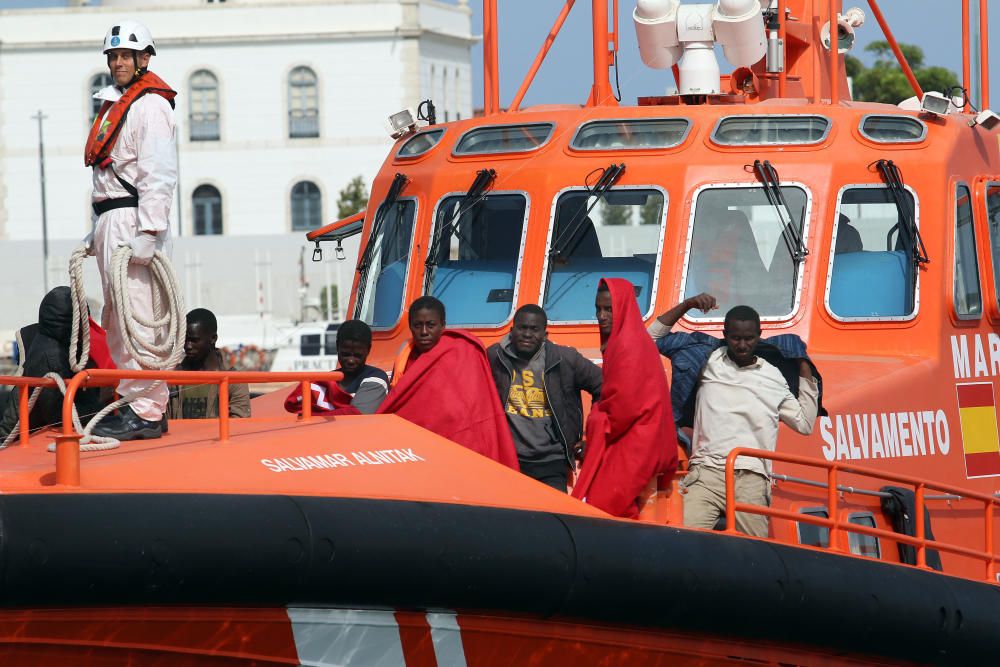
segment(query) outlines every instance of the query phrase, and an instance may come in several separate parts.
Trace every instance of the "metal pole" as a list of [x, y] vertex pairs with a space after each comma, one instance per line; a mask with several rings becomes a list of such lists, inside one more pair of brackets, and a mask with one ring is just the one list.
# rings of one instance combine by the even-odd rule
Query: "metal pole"
[[177, 235], [180, 238], [183, 234], [183, 207], [184, 203], [182, 197], [180, 164], [179, 141], [178, 137], [180, 134], [179, 124], [175, 128], [175, 142], [176, 168], [177, 178], [176, 185], [177, 207], [177, 220], [178, 224]]
[[989, 13], [987, 0], [980, 0], [979, 18], [980, 34], [979, 44], [980, 44], [980, 89], [981, 97], [979, 109], [988, 109], [990, 104], [989, 57]]
[[48, 116], [44, 115], [42, 111], [40, 110], [32, 117], [38, 121], [39, 149], [40, 184], [41, 198], [42, 228], [43, 256], [43, 285], [44, 293], [48, 294], [48, 247], [47, 216], [46, 197], [44, 155], [43, 122]]

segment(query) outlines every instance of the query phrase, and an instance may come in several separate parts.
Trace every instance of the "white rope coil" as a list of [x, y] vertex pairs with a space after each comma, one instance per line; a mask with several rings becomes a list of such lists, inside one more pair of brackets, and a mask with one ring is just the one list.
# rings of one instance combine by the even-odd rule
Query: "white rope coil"
[[[148, 267], [152, 278], [153, 320], [140, 318], [134, 311], [128, 289], [128, 273], [132, 250], [129, 245], [121, 245], [113, 252], [109, 274], [111, 282], [110, 296], [112, 308], [127, 351], [144, 370], [173, 370], [184, 357], [185, 327], [185, 313], [179, 285], [171, 263], [164, 253], [156, 251]], [[71, 298], [73, 310], [69, 358], [70, 367], [75, 373], [84, 370], [89, 360], [90, 348], [89, 312], [84, 288], [83, 265], [88, 255], [86, 246], [81, 246], [72, 253], [69, 263]], [[116, 439], [93, 435], [91, 431], [106, 416], [115, 410], [128, 404], [132, 400], [124, 397], [101, 409], [83, 429], [75, 404], [73, 407], [73, 423], [77, 433], [81, 433], [81, 451], [97, 451], [117, 448], [121, 444]], [[49, 373], [45, 377], [52, 377], [65, 397], [66, 388], [64, 380], [57, 373]], [[0, 447], [7, 447], [19, 434], [16, 424]], [[138, 329], [139, 325], [155, 331], [152, 341], [147, 340]], [[29, 400], [29, 415], [41, 391], [40, 387], [34, 390]], [[163, 382], [157, 379], [140, 396], [150, 392]], [[48, 451], [55, 451], [53, 444]]]

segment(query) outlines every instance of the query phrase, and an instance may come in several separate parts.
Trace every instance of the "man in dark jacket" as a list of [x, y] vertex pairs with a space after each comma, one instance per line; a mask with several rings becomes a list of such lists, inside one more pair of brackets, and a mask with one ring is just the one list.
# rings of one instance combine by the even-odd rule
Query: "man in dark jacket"
[[521, 470], [525, 474], [565, 493], [574, 449], [581, 439], [583, 430], [583, 414], [581, 391], [587, 391], [595, 401], [599, 399], [602, 382], [602, 370], [571, 347], [556, 345], [546, 339], [547, 316], [542, 308], [534, 304], [521, 306], [515, 314], [510, 334], [487, 350], [492, 373], [515, 443]]
[[[29, 335], [23, 337], [25, 348], [21, 353], [23, 360], [23, 375], [27, 377], [44, 377], [47, 373], [54, 372], [67, 379], [73, 376], [69, 360], [69, 353], [72, 325], [72, 301], [69, 287], [61, 286], [53, 289], [44, 297], [40, 305], [37, 324], [24, 328], [29, 330]], [[43, 389], [30, 415], [29, 426], [32, 430], [61, 423], [63, 398], [59, 389]], [[102, 407], [99, 389], [89, 389], [77, 393], [76, 405], [83, 423]], [[18, 391], [12, 391], [9, 396], [6, 407], [0, 420], [0, 443], [4, 440], [18, 422]], [[96, 365], [92, 357], [88, 367]]]

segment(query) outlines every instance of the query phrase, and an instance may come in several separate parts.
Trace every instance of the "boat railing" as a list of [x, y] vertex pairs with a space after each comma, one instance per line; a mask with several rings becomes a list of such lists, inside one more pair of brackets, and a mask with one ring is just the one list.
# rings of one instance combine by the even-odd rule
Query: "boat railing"
[[[844, 552], [840, 537], [841, 533], [857, 533], [904, 543], [916, 548], [916, 567], [928, 569], [926, 553], [928, 548], [982, 561], [985, 566], [984, 581], [997, 584], [996, 573], [1000, 555], [994, 547], [994, 511], [1000, 501], [998, 497], [912, 476], [878, 470], [852, 464], [825, 461], [803, 456], [748, 448], [736, 448], [728, 455], [726, 463], [726, 533], [736, 534], [735, 512], [749, 513], [815, 525], [827, 529], [830, 534], [824, 549], [836, 552]], [[825, 483], [782, 475], [784, 482], [826, 487], [827, 503], [829, 518], [772, 507], [735, 502], [735, 464], [738, 457], [757, 458], [826, 470], [827, 479]], [[914, 536], [841, 520], [839, 510], [841, 492], [859, 493], [882, 496], [882, 492], [859, 489], [838, 484], [842, 472], [913, 487], [915, 499]], [[949, 500], [964, 499], [983, 503], [983, 549], [976, 549], [927, 538], [925, 532], [925, 502], [932, 499]], [[926, 494], [929, 489], [938, 493], [933, 495]]]
[[[80, 442], [82, 435], [74, 431], [72, 415], [76, 395], [81, 388], [116, 386], [122, 379], [159, 380], [176, 385], [216, 385], [219, 389], [219, 443], [228, 442], [230, 437], [229, 384], [295, 382], [300, 383], [303, 397], [311, 395], [310, 383], [315, 380], [338, 381], [343, 379], [343, 374], [338, 371], [282, 372], [198, 371], [154, 371], [89, 369], [78, 373], [67, 383], [62, 409], [62, 433], [56, 436], [56, 483], [77, 487], [80, 482]], [[26, 446], [29, 441], [29, 390], [19, 391], [19, 445]], [[57, 389], [57, 384], [53, 379], [9, 376], [0, 378], [0, 384], [32, 389], [36, 387]], [[312, 417], [312, 405], [310, 399], [302, 402], [302, 412], [298, 419], [305, 420]]]

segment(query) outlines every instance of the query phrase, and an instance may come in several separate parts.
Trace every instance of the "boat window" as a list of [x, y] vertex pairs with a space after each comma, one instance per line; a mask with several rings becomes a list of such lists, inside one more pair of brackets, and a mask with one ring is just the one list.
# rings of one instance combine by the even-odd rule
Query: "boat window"
[[482, 127], [470, 130], [463, 135], [454, 150], [454, 155], [468, 155], [525, 152], [537, 149], [547, 141], [552, 133], [554, 125], [550, 123], [497, 126]]
[[956, 220], [954, 284], [954, 295], [956, 312], [959, 317], [971, 319], [979, 317], [982, 311], [982, 302], [980, 289], [978, 265], [970, 190], [966, 185], [959, 185], [956, 191]]
[[[368, 265], [359, 269], [361, 275], [356, 316], [376, 328], [393, 327], [398, 321], [402, 310], [417, 204], [411, 199], [393, 201], [383, 214], [383, 221], [369, 250]], [[380, 209], [386, 208], [384, 203]]]
[[[879, 559], [881, 556], [879, 539], [877, 537], [854, 532], [848, 532], [848, 537], [850, 552], [857, 555]], [[876, 522], [873, 514], [868, 512], [862, 513], [853, 513], [849, 515], [848, 522], [854, 524], [871, 528], [876, 528]]]
[[927, 129], [925, 124], [916, 118], [905, 116], [877, 115], [870, 115], [863, 118], [860, 129], [862, 135], [872, 141], [880, 143], [914, 143], [922, 141], [926, 135]]
[[[842, 192], [832, 251], [832, 267], [827, 299], [831, 313], [841, 319], [882, 319], [907, 317], [913, 314], [915, 307], [915, 266], [906, 248], [908, 239], [901, 227], [904, 223], [892, 194], [887, 187], [850, 187]], [[904, 194], [914, 215], [914, 221], [918, 222], [913, 194], [905, 189]]]
[[[797, 522], [798, 536], [799, 543], [803, 545], [825, 548], [829, 546], [829, 530], [827, 527], [803, 522]], [[802, 509], [799, 513], [816, 517], [829, 518], [829, 514], [827, 508], [823, 507]]]
[[416, 157], [425, 153], [435, 146], [440, 140], [444, 133], [444, 129], [438, 129], [419, 133], [414, 136], [404, 143], [397, 153], [397, 157], [402, 158]]
[[549, 248], [556, 247], [561, 251], [549, 259], [543, 302], [549, 321], [576, 322], [595, 322], [594, 301], [598, 283], [604, 277], [626, 278], [635, 287], [640, 313], [647, 314], [652, 305], [665, 217], [666, 203], [664, 193], [656, 189], [623, 189], [609, 189], [587, 214], [591, 196], [588, 190], [565, 191], [557, 200]]
[[987, 217], [990, 240], [990, 247], [992, 259], [993, 275], [996, 297], [1000, 302], [1000, 183], [988, 183], [986, 190], [986, 197]]
[[687, 136], [691, 124], [687, 119], [675, 118], [659, 119], [611, 120], [589, 122], [580, 127], [570, 144], [572, 148], [579, 150], [627, 150], [669, 148], [681, 144]]
[[[686, 264], [683, 296], [687, 298], [705, 292], [715, 296], [719, 309], [707, 315], [691, 310], [689, 317], [720, 318], [734, 305], [750, 305], [763, 317], [784, 317], [794, 312], [797, 292], [796, 286], [801, 264], [797, 265], [786, 241], [787, 235], [782, 218], [761, 186], [708, 188], [701, 191], [697, 198]], [[804, 239], [803, 221], [806, 217], [808, 201], [807, 192], [802, 187], [785, 185], [780, 187], [799, 237]]]
[[444, 197], [438, 207], [425, 276], [425, 293], [437, 297], [446, 305], [448, 325], [482, 325], [495, 326], [504, 323], [511, 314], [515, 298], [516, 276], [522, 252], [522, 241], [528, 201], [523, 194], [495, 194], [491, 193], [470, 201], [466, 195]]
[[821, 143], [826, 137], [830, 128], [830, 120], [820, 116], [805, 116], [785, 115], [779, 116], [749, 115], [747, 116], [732, 116], [721, 119], [712, 133], [712, 140], [715, 144], [734, 146], [761, 145], [803, 145]]
[[[339, 328], [340, 324], [328, 324], [323, 337], [324, 355], [337, 355], [336, 343], [337, 339], [337, 331]], [[336, 313], [338, 308], [335, 304], [332, 309]]]
[[303, 356], [315, 356], [321, 354], [321, 334], [302, 334], [300, 340], [300, 354]]

